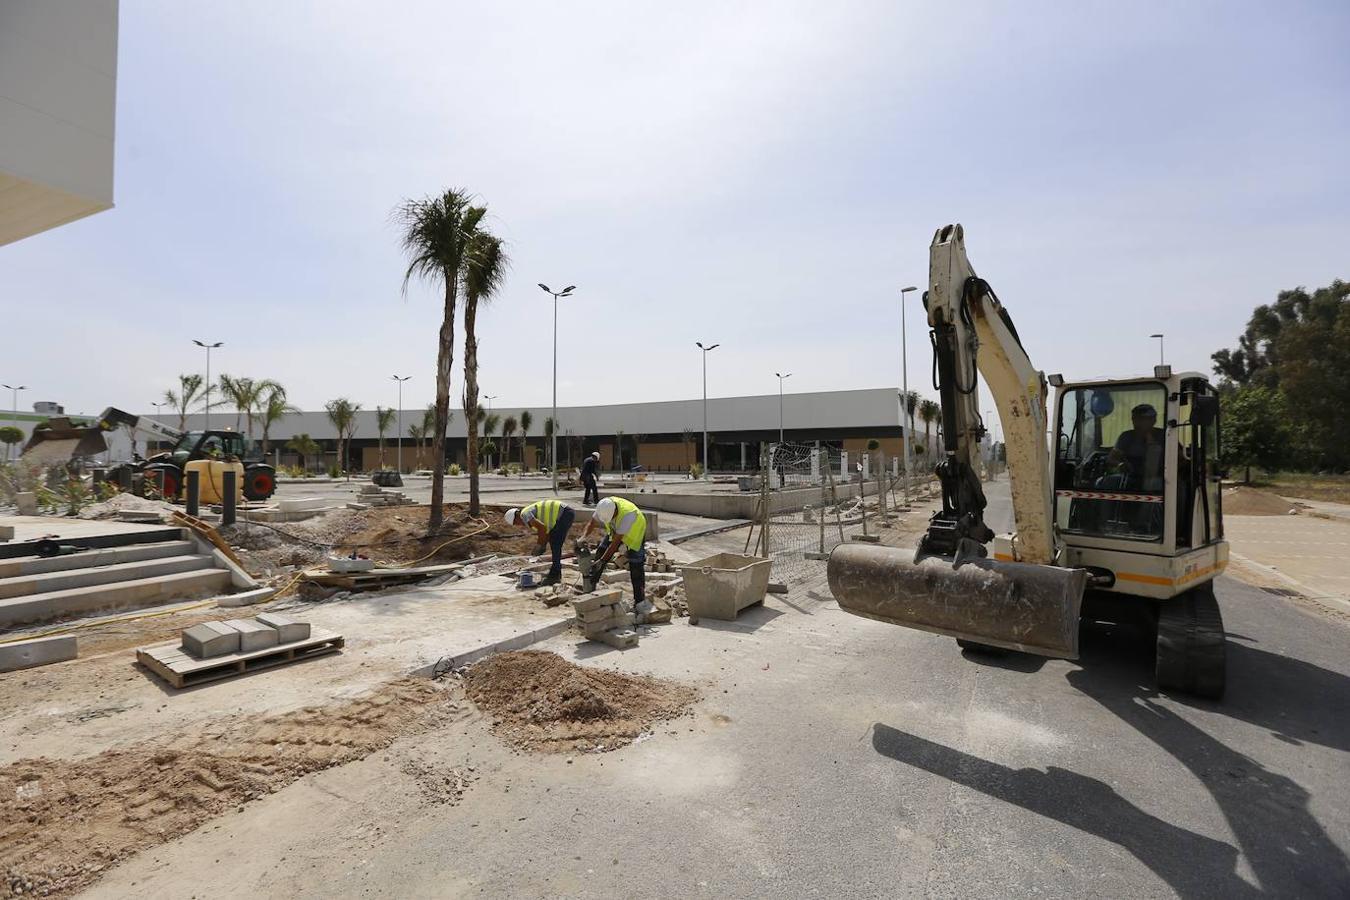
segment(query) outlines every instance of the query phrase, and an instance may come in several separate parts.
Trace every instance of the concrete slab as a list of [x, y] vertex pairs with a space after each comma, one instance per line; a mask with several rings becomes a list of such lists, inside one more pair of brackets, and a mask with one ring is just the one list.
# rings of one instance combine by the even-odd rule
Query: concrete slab
[[246, 653], [262, 650], [275, 646], [279, 643], [279, 634], [278, 630], [254, 619], [232, 619], [221, 623], [236, 630], [239, 634], [239, 652]]
[[62, 539], [128, 534], [163, 530], [165, 525], [150, 523], [131, 523], [112, 520], [89, 520], [64, 517], [42, 516], [20, 516], [6, 516], [4, 522], [15, 529], [14, 542], [33, 541], [50, 534], [58, 535]]
[[240, 651], [240, 632], [226, 622], [211, 621], [198, 624], [183, 630], [181, 648], [190, 655], [202, 659], [206, 659]]
[[9, 672], [74, 659], [78, 657], [77, 640], [75, 636], [57, 636], [16, 642], [0, 645], [0, 672]]
[[308, 639], [312, 627], [306, 622], [299, 622], [293, 619], [274, 613], [263, 613], [255, 617], [257, 622], [278, 631], [279, 643], [287, 643]]

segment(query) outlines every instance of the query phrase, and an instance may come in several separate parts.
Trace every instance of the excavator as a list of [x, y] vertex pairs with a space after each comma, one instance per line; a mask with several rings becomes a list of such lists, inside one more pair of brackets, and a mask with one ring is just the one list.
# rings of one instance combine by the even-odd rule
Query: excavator
[[[939, 228], [931, 242], [929, 284], [924, 296], [941, 408], [942, 456], [935, 468], [942, 501], [915, 550], [843, 543], [829, 555], [826, 577], [842, 609], [864, 617], [956, 638], [966, 653], [1022, 652], [1067, 659], [1078, 658], [1080, 620], [1148, 621], [1155, 633], [1157, 687], [1217, 699], [1225, 685], [1224, 631], [1213, 582], [1230, 557], [1223, 533], [1218, 446], [1219, 396], [1203, 374], [1156, 366], [1150, 375], [1072, 383], [1034, 368], [1008, 312], [988, 283], [977, 276], [967, 257], [962, 225]], [[981, 375], [993, 395], [1003, 429], [1015, 532], [997, 536], [983, 519], [987, 504], [978, 473], [980, 440], [986, 433], [976, 388]], [[1055, 388], [1053, 431], [1048, 427], [1051, 402], [1046, 381]]]

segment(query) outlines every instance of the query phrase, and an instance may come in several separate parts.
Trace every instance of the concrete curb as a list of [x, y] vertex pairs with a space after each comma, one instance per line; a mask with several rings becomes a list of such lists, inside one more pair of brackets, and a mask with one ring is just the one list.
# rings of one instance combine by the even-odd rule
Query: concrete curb
[[[1274, 567], [1258, 562], [1232, 550], [1230, 545], [1229, 556], [1244, 564], [1260, 570], [1285, 583], [1300, 593], [1304, 599], [1313, 601], [1343, 614], [1350, 614], [1350, 600], [1316, 590], [1291, 577]], [[1241, 581], [1237, 576], [1231, 576]]]
[[272, 597], [276, 592], [276, 588], [270, 587], [263, 587], [243, 592], [217, 597], [217, 606], [228, 608], [252, 605], [264, 602]]
[[450, 656], [443, 657], [432, 664], [418, 668], [411, 673], [413, 676], [432, 677], [439, 673], [444, 673], [464, 667], [495, 653], [520, 650], [561, 634], [571, 629], [574, 619], [568, 618], [488, 644]]

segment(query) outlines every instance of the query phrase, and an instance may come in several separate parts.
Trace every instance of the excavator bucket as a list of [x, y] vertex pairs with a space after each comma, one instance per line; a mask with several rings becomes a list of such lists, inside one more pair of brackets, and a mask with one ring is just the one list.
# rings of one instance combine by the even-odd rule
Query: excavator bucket
[[915, 563], [913, 550], [842, 543], [831, 553], [827, 566], [828, 584], [841, 608], [856, 615], [978, 643], [1051, 657], [1077, 659], [1080, 605], [1089, 574], [1084, 570], [977, 558], [967, 560], [954, 567], [949, 561], [931, 557]]

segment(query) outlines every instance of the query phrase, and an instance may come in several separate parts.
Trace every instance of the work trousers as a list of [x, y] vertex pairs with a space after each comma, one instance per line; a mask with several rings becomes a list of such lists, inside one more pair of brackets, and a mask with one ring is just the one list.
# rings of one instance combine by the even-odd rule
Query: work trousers
[[585, 491], [584, 495], [583, 504], [590, 505], [598, 503], [599, 497], [597, 479], [592, 475], [588, 475], [582, 474], [582, 480]]
[[575, 518], [575, 512], [570, 506], [563, 506], [556, 523], [549, 533], [548, 538], [552, 557], [548, 577], [553, 580], [560, 579], [562, 571], [562, 556], [565, 542]]
[[[634, 602], [635, 606], [645, 601], [645, 540], [642, 548], [635, 551], [625, 546], [625, 550], [629, 569], [630, 579], [634, 595]], [[601, 558], [607, 550], [610, 542], [607, 537], [599, 547], [598, 554]]]

